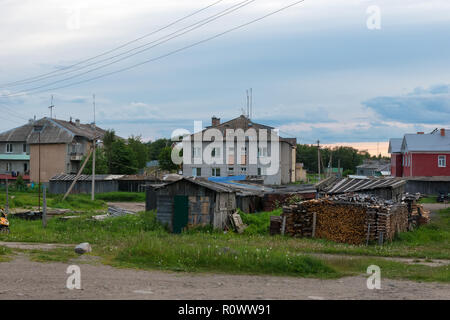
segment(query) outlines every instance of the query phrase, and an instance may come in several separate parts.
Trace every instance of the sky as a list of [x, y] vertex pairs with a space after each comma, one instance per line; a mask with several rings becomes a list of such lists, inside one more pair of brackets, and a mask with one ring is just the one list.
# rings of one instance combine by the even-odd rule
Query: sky
[[[361, 149], [377, 149], [385, 155], [389, 138], [400, 137], [404, 134], [450, 126], [450, 42], [447, 37], [450, 26], [450, 0], [308, 0], [247, 26], [183, 50], [178, 50], [268, 14], [290, 4], [296, 0], [194, 0], [152, 0], [146, 1], [86, 0], [0, 0], [0, 131], [19, 126], [35, 116], [39, 118], [50, 115], [51, 94], [55, 106], [53, 116], [65, 120], [78, 118], [83, 122], [93, 122], [93, 93], [96, 101], [95, 121], [100, 127], [114, 129], [119, 136], [140, 135], [145, 141], [170, 136], [175, 129], [183, 128], [193, 132], [194, 120], [202, 120], [204, 126], [210, 125], [212, 115], [225, 121], [238, 116], [246, 109], [246, 89], [253, 88], [253, 121], [277, 127], [285, 137], [297, 137], [298, 143], [351, 144]], [[239, 9], [171, 40], [172, 35], [233, 6]], [[131, 69], [77, 84], [76, 82], [93, 78], [141, 63], [150, 61]], [[107, 54], [83, 63], [82, 61], [112, 50], [138, 38], [142, 38]], [[175, 21], [210, 5], [209, 8], [170, 26]], [[125, 59], [109, 65], [105, 65], [116, 60], [115, 55]], [[137, 46], [147, 50], [137, 54]], [[126, 51], [136, 54], [126, 58]], [[49, 74], [42, 79], [33, 77]], [[67, 68], [78, 63], [74, 70]], [[16, 81], [30, 79], [21, 84]]]

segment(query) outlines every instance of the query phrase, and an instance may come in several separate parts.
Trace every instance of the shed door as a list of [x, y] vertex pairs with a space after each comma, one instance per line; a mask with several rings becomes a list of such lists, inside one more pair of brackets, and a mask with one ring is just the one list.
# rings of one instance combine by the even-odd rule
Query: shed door
[[173, 227], [173, 233], [181, 233], [182, 230], [187, 226], [188, 222], [188, 197], [186, 196], [174, 196], [174, 204]]

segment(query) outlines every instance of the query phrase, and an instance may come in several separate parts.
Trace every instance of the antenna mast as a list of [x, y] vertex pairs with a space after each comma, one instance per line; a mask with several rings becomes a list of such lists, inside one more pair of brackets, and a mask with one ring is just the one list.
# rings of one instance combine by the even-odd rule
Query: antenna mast
[[48, 107], [50, 110], [50, 117], [52, 120], [53, 116], [53, 107], [54, 109], [53, 100], [53, 95], [51, 95], [51, 103], [49, 107]]

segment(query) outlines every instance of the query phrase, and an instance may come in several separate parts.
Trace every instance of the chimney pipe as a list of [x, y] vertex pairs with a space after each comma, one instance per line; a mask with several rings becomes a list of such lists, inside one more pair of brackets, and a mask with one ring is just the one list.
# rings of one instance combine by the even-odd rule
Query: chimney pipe
[[77, 119], [75, 121], [77, 127], [81, 126], [80, 125], [80, 121], [81, 120]]
[[443, 128], [441, 128], [440, 132], [441, 136], [443, 136], [444, 138], [445, 134], [445, 129]]
[[220, 118], [218, 118], [215, 116], [213, 116], [212, 119], [212, 125], [213, 127], [216, 126], [220, 125]]

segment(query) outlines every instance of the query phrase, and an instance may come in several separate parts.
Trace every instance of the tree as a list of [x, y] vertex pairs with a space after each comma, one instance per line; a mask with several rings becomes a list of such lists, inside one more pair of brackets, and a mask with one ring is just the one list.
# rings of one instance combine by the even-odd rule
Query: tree
[[159, 163], [159, 167], [163, 170], [172, 171], [174, 171], [178, 169], [178, 165], [174, 164], [171, 158], [172, 150], [172, 148], [170, 147], [164, 147], [161, 151], [158, 158]]
[[118, 139], [111, 144], [111, 148], [108, 156], [108, 161], [109, 173], [114, 174], [134, 174], [139, 170], [137, 160], [134, 154], [129, 146], [125, 144], [122, 140]]
[[148, 145], [148, 159], [151, 160], [158, 160], [160, 154], [163, 148], [171, 146], [171, 140], [163, 138], [164, 139], [159, 139], [153, 142], [150, 142], [146, 145]]
[[[96, 166], [95, 170], [96, 174], [108, 174], [109, 170], [105, 152], [104, 148], [98, 147], [96, 149]], [[83, 174], [92, 174], [92, 167], [93, 157], [91, 156], [86, 164], [85, 168], [83, 170]], [[82, 164], [83, 163], [86, 157], [85, 155], [83, 158]]]
[[132, 136], [128, 138], [128, 145], [130, 150], [135, 155], [133, 155], [136, 160], [138, 169], [141, 169], [145, 167], [148, 160], [148, 146], [141, 141], [141, 136]]

